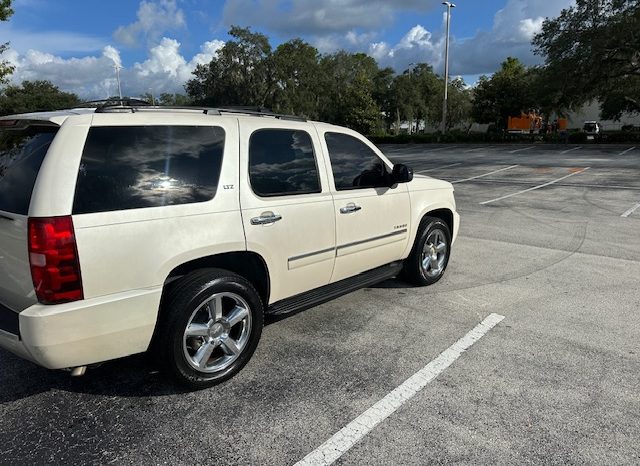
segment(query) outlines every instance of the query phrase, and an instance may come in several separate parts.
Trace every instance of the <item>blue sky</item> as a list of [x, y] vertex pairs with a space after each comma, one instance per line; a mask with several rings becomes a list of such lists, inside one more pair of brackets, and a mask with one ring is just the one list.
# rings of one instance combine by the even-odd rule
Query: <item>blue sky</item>
[[[14, 83], [26, 79], [49, 79], [63, 89], [76, 92], [85, 98], [101, 98], [114, 93], [113, 63], [121, 64], [123, 92], [134, 96], [152, 89], [154, 93], [180, 92], [195, 65], [209, 61], [228, 38], [226, 33], [231, 25], [248, 26], [269, 36], [273, 46], [295, 37], [302, 37], [326, 54], [342, 49], [365, 52], [375, 57], [381, 66], [393, 66], [399, 73], [412, 63], [427, 62], [439, 72], [443, 69], [443, 7], [438, 0], [112, 0], [14, 0], [15, 15], [6, 23], [0, 24], [0, 41], [11, 41], [11, 49], [2, 56], [15, 64]], [[544, 18], [556, 16], [575, 0], [458, 0], [452, 18], [451, 74], [463, 76], [470, 85], [482, 74], [491, 74], [507, 56], [516, 56], [528, 64], [538, 63], [540, 59], [531, 53], [530, 38], [539, 30]]]

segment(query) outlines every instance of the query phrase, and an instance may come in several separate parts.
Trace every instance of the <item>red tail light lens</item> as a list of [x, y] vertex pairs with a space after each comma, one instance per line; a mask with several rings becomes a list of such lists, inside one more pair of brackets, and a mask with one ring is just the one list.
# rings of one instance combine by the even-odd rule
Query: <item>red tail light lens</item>
[[29, 256], [32, 278], [38, 301], [44, 304], [55, 304], [83, 299], [82, 282], [72, 219], [69, 215], [64, 217], [36, 218], [29, 218], [28, 225]]

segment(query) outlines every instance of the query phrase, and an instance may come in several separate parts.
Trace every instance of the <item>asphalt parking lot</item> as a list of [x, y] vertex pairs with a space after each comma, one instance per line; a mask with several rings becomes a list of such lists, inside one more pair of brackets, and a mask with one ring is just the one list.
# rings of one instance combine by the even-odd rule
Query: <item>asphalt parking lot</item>
[[640, 146], [471, 145], [406, 145], [381, 147], [392, 160], [410, 164], [416, 172], [455, 182], [456, 198], [463, 223], [445, 278], [430, 288], [413, 288], [395, 279], [268, 325], [254, 358], [240, 374], [223, 385], [201, 392], [179, 393], [146, 365], [142, 357], [127, 358], [90, 370], [84, 378], [70, 379], [66, 373], [47, 371], [0, 351], [0, 464], [49, 463], [146, 464], [294, 464], [305, 457], [435, 359], [493, 313], [504, 317], [401, 405], [365, 429], [351, 448], [336, 457], [336, 464], [640, 464]]

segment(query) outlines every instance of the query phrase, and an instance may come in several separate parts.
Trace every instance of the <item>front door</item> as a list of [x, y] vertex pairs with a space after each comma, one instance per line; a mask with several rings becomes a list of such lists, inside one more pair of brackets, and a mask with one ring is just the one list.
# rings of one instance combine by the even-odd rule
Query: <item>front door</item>
[[332, 189], [336, 219], [336, 261], [331, 281], [337, 281], [394, 261], [401, 259], [409, 240], [410, 204], [407, 184], [390, 185], [391, 167], [367, 141], [355, 135], [327, 131], [321, 133], [325, 150], [329, 156], [333, 176]]

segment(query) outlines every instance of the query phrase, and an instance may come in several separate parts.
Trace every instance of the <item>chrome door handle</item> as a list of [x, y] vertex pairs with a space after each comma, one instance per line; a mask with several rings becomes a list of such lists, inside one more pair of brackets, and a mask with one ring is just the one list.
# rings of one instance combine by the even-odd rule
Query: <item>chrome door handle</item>
[[251, 218], [250, 221], [252, 225], [262, 225], [271, 224], [276, 222], [282, 219], [281, 215], [271, 213], [269, 214], [263, 214], [257, 217]]
[[359, 206], [354, 203], [349, 203], [344, 207], [340, 208], [340, 213], [345, 214], [356, 212], [362, 209], [363, 208]]

